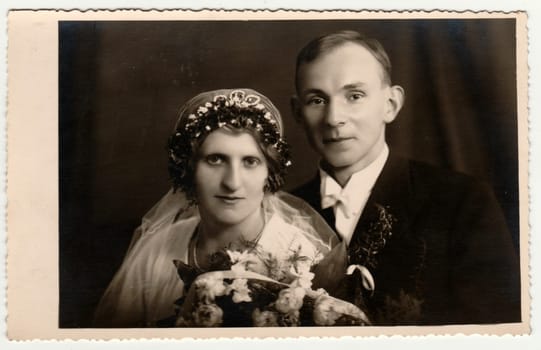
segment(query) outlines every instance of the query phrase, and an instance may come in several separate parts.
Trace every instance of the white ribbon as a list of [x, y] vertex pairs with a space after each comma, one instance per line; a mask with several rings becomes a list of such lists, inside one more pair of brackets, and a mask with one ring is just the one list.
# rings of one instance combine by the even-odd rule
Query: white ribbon
[[[274, 283], [286, 287], [290, 287], [296, 284], [293, 282], [289, 285], [275, 280], [264, 275], [254, 272], [245, 270], [241, 272], [239, 271], [223, 270], [221, 271], [213, 271], [204, 273], [198, 276], [196, 279], [210, 278], [215, 279], [255, 279]], [[350, 303], [340, 299], [338, 299], [327, 294], [327, 292], [322, 290], [323, 289], [313, 290], [309, 287], [304, 289], [307, 295], [315, 299], [320, 296], [324, 295], [329, 298], [349, 305]], [[352, 274], [356, 267], [360, 270], [365, 269], [373, 287], [374, 283], [369, 271], [365, 267], [358, 265], [350, 265], [347, 270], [347, 274]], [[364, 274], [363, 276], [363, 286], [364, 284]], [[365, 286], [365, 288], [370, 289]]]
[[346, 274], [348, 275], [352, 275], [356, 269], [360, 272], [362, 279], [362, 284], [365, 289], [374, 292], [375, 288], [375, 282], [369, 270], [365, 266], [359, 265], [351, 265], [347, 267]]
[[[333, 306], [335, 311], [340, 312], [346, 315], [357, 317], [362, 320], [367, 324], [370, 324], [369, 319], [363, 311], [353, 304], [343, 300], [330, 296], [327, 292], [322, 289], [314, 290], [310, 288], [303, 288], [306, 293], [306, 295], [315, 300], [319, 300], [319, 298], [325, 298], [336, 304]], [[212, 271], [199, 275], [196, 280], [201, 278], [222, 279], [255, 279], [275, 283], [287, 287], [293, 287], [294, 282], [290, 285], [285, 284], [258, 273], [250, 271], [237, 271], [226, 270], [222, 271]], [[180, 314], [185, 317], [189, 317], [189, 314], [192, 310], [194, 304], [195, 290], [191, 288], [181, 309]], [[365, 270], [373, 284], [373, 280], [367, 269], [362, 266], [356, 265], [351, 265], [348, 269], [348, 274], [352, 274], [356, 267], [361, 271]], [[294, 288], [299, 288], [298, 286]]]
[[244, 270], [246, 271], [239, 272], [241, 271], [224, 270], [222, 271], [213, 271], [204, 273], [198, 276], [197, 279], [209, 278], [222, 279], [254, 279], [261, 280], [278, 284], [284, 286], [288, 286], [288, 285], [277, 281], [261, 274], [255, 272]]

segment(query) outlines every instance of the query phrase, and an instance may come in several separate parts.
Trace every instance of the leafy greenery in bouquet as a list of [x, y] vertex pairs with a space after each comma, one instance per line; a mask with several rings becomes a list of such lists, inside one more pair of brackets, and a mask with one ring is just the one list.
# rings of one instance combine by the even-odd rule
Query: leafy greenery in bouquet
[[252, 327], [317, 326], [362, 326], [371, 324], [368, 318], [360, 308], [348, 302], [331, 296], [322, 288], [315, 290], [311, 288], [314, 274], [311, 270], [311, 261], [301, 256], [298, 251], [291, 252], [289, 259], [279, 259], [270, 254], [261, 252], [255, 247], [244, 250], [234, 250], [228, 249], [214, 254], [211, 258], [211, 270], [203, 273], [179, 261], [175, 262], [179, 275], [185, 284], [185, 295], [177, 301], [178, 308], [173, 320], [176, 327]]

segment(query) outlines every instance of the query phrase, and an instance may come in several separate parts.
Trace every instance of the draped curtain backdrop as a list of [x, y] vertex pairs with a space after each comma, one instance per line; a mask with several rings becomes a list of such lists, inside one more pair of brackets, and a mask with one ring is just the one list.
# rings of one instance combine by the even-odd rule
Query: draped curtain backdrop
[[387, 139], [392, 151], [417, 159], [470, 174], [492, 185], [507, 218], [510, 230], [518, 243], [518, 182], [515, 23], [513, 19], [470, 20], [251, 21], [206, 22], [196, 21], [168, 22], [63, 22], [59, 23], [60, 239], [60, 327], [89, 327], [94, 307], [122, 260], [133, 230], [139, 223], [142, 216], [169, 188], [165, 143], [175, 123], [179, 107], [188, 99], [201, 91], [233, 87], [251, 87], [267, 95], [283, 113], [287, 138], [292, 146], [294, 164], [288, 177], [287, 188], [292, 188], [314, 176], [318, 159], [307, 143], [302, 131], [292, 118], [289, 101], [294, 91], [294, 63], [297, 52], [311, 38], [337, 30], [353, 29], [380, 40], [387, 50], [393, 64], [393, 82], [406, 90], [405, 104], [397, 119], [387, 129]]

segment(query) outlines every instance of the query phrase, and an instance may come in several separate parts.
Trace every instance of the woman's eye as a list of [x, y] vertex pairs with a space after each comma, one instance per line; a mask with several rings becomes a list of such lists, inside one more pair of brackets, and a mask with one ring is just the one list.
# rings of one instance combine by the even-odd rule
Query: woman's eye
[[259, 158], [255, 157], [247, 157], [244, 159], [244, 163], [246, 167], [250, 168], [257, 167], [260, 163], [261, 165], [261, 161]]
[[219, 155], [216, 154], [206, 155], [205, 160], [206, 162], [211, 165], [218, 165], [222, 163], [223, 162], [223, 158]]

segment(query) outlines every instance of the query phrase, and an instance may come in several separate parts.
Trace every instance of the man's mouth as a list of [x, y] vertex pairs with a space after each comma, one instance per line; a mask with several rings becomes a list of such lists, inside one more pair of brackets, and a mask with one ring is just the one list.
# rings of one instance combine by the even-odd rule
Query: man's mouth
[[323, 144], [330, 144], [339, 143], [353, 139], [350, 137], [330, 137], [328, 138], [323, 138]]

